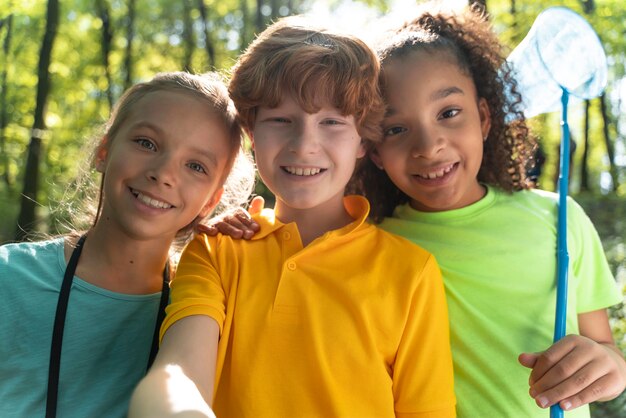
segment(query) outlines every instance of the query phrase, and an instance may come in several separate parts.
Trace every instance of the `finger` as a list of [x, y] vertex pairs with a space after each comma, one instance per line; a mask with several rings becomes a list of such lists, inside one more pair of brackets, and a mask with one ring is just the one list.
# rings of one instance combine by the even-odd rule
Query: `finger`
[[523, 353], [518, 356], [518, 359], [519, 363], [525, 367], [530, 368], [532, 369], [536, 363], [539, 357], [540, 353]]
[[196, 232], [200, 233], [204, 233], [210, 236], [214, 236], [217, 235], [218, 231], [213, 225], [209, 225], [201, 224], [201, 223], [196, 226]]
[[250, 204], [248, 209], [250, 214], [253, 215], [260, 213], [263, 210], [265, 202], [263, 197], [261, 196], [255, 196], [252, 200]]
[[[567, 378], [556, 382], [552, 387], [547, 390], [539, 392], [535, 399], [540, 406], [545, 407], [561, 402], [567, 399], [578, 395], [584, 392], [597, 381], [606, 375], [607, 370], [600, 366], [599, 368], [593, 363], [588, 363], [573, 373]], [[603, 393], [585, 393], [585, 398], [590, 398], [595, 395], [597, 397], [591, 400], [597, 400]], [[600, 389], [599, 385], [594, 387]]]
[[550, 370], [574, 349], [576, 344], [566, 337], [554, 344], [539, 355], [532, 370], [529, 381], [531, 385], [539, 380]]
[[218, 228], [219, 232], [230, 237], [238, 239], [242, 238], [244, 234], [244, 229], [243, 229], [239, 227], [235, 227], [228, 223], [224, 222], [221, 222], [215, 225]]
[[[562, 358], [548, 370], [539, 378], [531, 381], [531, 391], [537, 394], [540, 394], [556, 387], [572, 377], [580, 370], [590, 363], [593, 359], [585, 354], [577, 353], [576, 350], [572, 350], [567, 355]], [[563, 394], [562, 397], [557, 399], [563, 399]]]
[[619, 394], [619, 388], [617, 392], [613, 390], [614, 380], [611, 375], [605, 375], [589, 384], [585, 388], [574, 395], [561, 400], [559, 403], [562, 409], [566, 410], [570, 410], [589, 403], [599, 400], [611, 399]]
[[[253, 220], [247, 212], [242, 210], [235, 212], [234, 217], [240, 222], [242, 226], [245, 226], [245, 231], [247, 232], [258, 231], [260, 228], [258, 224]], [[234, 225], [231, 223], [232, 227], [237, 225]]]

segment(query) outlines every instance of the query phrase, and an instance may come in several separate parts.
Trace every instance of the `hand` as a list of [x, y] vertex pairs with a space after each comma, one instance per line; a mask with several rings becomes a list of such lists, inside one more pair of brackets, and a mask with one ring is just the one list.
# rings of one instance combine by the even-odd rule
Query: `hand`
[[524, 366], [532, 369], [529, 380], [530, 388], [529, 392], [540, 407], [545, 408], [558, 403], [563, 410], [570, 410], [597, 400], [603, 401], [615, 398], [626, 388], [626, 364], [623, 357], [617, 348], [612, 344], [601, 343], [580, 335], [568, 335], [543, 352], [539, 353], [522, 353], [517, 360]]
[[209, 225], [198, 225], [197, 230], [211, 236], [215, 236], [219, 233], [238, 239], [250, 239], [255, 233], [259, 231], [259, 226], [255, 221], [251, 219], [251, 215], [260, 213], [264, 207], [264, 199], [260, 196], [255, 196], [251, 202], [249, 208], [249, 213], [242, 209], [237, 209], [234, 213], [230, 213], [222, 216], [211, 219]]

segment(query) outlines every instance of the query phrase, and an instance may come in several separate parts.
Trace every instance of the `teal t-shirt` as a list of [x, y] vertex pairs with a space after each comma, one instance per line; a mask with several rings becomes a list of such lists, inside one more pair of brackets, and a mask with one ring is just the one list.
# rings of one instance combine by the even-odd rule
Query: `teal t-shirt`
[[[556, 243], [557, 195], [539, 190], [525, 191], [508, 194], [496, 188], [489, 188], [485, 197], [475, 204], [456, 210], [429, 213], [416, 211], [407, 204], [397, 207], [392, 217], [384, 220], [382, 228], [411, 240], [434, 254], [441, 268], [447, 295], [454, 366], [458, 417], [463, 418], [519, 418], [548, 416], [549, 412], [538, 407], [528, 393], [529, 370], [518, 364], [517, 357], [521, 352], [543, 351], [552, 344], [556, 293]], [[568, 199], [568, 247], [570, 255], [567, 333], [578, 333], [577, 314], [604, 308], [623, 300], [608, 266], [598, 235], [590, 220], [575, 201]], [[565, 414], [569, 418], [590, 417], [586, 406]]]
[[[75, 277], [70, 294], [62, 349], [57, 416], [64, 418], [107, 417], [126, 417], [129, 399], [135, 385], [145, 375], [161, 293], [146, 295], [129, 295], [112, 292], [95, 286]], [[0, 246], [0, 287], [2, 291], [0, 338], [0, 418], [44, 417], [52, 331], [59, 292], [66, 265], [62, 238], [48, 241]]]

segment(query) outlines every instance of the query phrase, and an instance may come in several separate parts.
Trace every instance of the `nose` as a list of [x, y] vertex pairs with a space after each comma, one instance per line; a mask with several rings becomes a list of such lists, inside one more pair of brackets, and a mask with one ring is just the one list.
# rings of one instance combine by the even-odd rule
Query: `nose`
[[151, 181], [171, 188], [176, 182], [176, 163], [172, 158], [166, 155], [163, 155], [154, 160], [152, 165], [147, 169], [146, 174], [147, 178]]
[[411, 145], [410, 154], [412, 158], [424, 158], [426, 159], [435, 158], [439, 152], [443, 150], [445, 146], [445, 138], [437, 132], [419, 132], [413, 139]]
[[292, 137], [289, 142], [289, 150], [291, 153], [304, 155], [309, 154], [315, 154], [320, 149], [319, 136], [319, 132], [317, 132], [313, 124], [304, 123], [294, 132]]

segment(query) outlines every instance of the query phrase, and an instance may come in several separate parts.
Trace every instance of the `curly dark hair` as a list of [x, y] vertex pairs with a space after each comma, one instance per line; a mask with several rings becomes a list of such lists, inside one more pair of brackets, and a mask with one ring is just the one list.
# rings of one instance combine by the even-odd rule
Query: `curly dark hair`
[[[479, 96], [487, 101], [491, 118], [491, 128], [484, 145], [483, 157], [478, 176], [478, 182], [498, 187], [509, 192], [532, 188], [536, 185], [527, 175], [527, 170], [531, 167], [536, 142], [528, 127], [520, 106], [521, 98], [513, 73], [503, 54], [503, 48], [492, 29], [482, 8], [473, 8], [454, 14], [446, 12], [426, 12], [392, 32], [382, 40], [376, 49], [382, 66], [380, 82], [383, 95], [385, 94], [385, 67], [415, 51], [426, 51], [430, 53], [447, 53], [455, 58], [460, 68], [472, 78]], [[376, 167], [371, 160], [360, 166], [349, 187], [351, 192], [365, 195], [371, 203], [371, 219], [379, 223], [385, 216], [390, 216], [397, 205], [409, 202], [411, 198], [396, 187], [385, 172]]]

